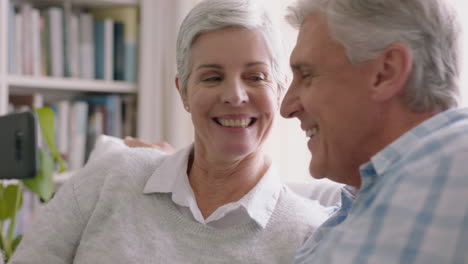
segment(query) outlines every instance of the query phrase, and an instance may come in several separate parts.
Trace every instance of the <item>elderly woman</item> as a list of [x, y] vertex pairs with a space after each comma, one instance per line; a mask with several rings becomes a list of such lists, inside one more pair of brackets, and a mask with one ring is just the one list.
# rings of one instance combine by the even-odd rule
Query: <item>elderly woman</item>
[[261, 149], [274, 121], [285, 84], [281, 50], [274, 27], [264, 10], [245, 0], [208, 0], [200, 3], [190, 12], [181, 25], [177, 43], [178, 75], [175, 82], [186, 110], [191, 114], [195, 132], [195, 141], [192, 145], [172, 155], [167, 155], [149, 148], [127, 148], [91, 162], [62, 187], [21, 243], [11, 263], [238, 263], [291, 263], [295, 251], [326, 217], [319, 203], [298, 197], [281, 183]]

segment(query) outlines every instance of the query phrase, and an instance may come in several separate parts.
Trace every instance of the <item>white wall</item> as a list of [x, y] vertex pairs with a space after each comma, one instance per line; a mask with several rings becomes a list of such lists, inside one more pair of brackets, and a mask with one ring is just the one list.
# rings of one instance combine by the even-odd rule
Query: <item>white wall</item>
[[[278, 111], [275, 125], [266, 146], [265, 150], [272, 158], [274, 163], [278, 169], [283, 180], [297, 180], [310, 178], [308, 170], [311, 155], [307, 147], [307, 140], [304, 132], [300, 128], [300, 122], [296, 119], [285, 119], [280, 116]], [[286, 50], [288, 58], [296, 42], [297, 35], [297, 31], [287, 24], [284, 18], [286, 14], [286, 7], [295, 0], [281, 0], [269, 1], [265, 0], [274, 20], [279, 25], [283, 38], [282, 40]], [[289, 79], [293, 78], [290, 72]]]

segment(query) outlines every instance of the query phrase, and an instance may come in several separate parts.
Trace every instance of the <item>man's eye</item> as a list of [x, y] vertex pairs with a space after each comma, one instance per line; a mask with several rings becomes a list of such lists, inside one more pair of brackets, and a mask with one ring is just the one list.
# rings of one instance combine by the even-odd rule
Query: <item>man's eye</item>
[[302, 79], [306, 79], [312, 77], [312, 74], [308, 73], [301, 73], [301, 77]]

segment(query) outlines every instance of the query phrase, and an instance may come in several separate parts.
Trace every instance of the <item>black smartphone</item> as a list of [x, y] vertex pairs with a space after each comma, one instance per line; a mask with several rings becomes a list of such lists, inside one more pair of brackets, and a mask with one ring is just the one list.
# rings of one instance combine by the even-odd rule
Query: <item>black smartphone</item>
[[20, 113], [17, 113], [0, 116], [0, 179], [21, 179], [33, 177], [36, 175], [37, 166], [36, 161], [36, 124], [34, 114], [31, 112], [24, 112]]

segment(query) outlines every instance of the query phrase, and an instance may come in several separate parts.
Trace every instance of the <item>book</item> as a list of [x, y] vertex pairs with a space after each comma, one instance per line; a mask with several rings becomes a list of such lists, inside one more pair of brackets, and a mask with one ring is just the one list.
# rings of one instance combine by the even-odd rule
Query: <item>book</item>
[[113, 80], [114, 66], [114, 50], [114, 22], [112, 19], [108, 18], [103, 21], [104, 23], [104, 80], [110, 81]]
[[32, 75], [33, 71], [32, 60], [33, 62], [32, 48], [31, 44], [33, 40], [32, 38], [33, 32], [32, 9], [32, 4], [25, 2], [20, 4], [20, 11], [19, 15], [22, 17], [21, 30], [16, 32], [22, 34], [21, 38], [22, 40], [20, 47], [22, 54], [22, 71], [21, 69], [22, 74]]
[[73, 105], [71, 109], [70, 124], [70, 140], [71, 138], [70, 146], [68, 154], [69, 162], [69, 169], [74, 170], [78, 169], [84, 166], [85, 162], [86, 141], [87, 129], [88, 105], [86, 102], [80, 101], [76, 101]]
[[94, 24], [94, 51], [95, 49], [94, 67], [95, 71], [94, 78], [100, 80], [104, 80], [104, 59], [105, 55], [104, 50], [104, 22], [102, 21], [95, 21]]
[[32, 69], [32, 75], [37, 76], [41, 75], [41, 64], [42, 66], [41, 59], [41, 21], [39, 9], [33, 8], [31, 14], [31, 28], [32, 26], [31, 34], [32, 32], [31, 39], [31, 43], [32, 59], [31, 63]]
[[93, 23], [93, 18], [91, 14], [82, 12], [78, 15], [79, 25], [79, 43], [80, 65], [80, 77], [84, 79], [94, 79], [95, 73], [94, 61], [95, 55], [94, 46]]
[[104, 96], [90, 96], [80, 97], [78, 100], [87, 102], [90, 105], [99, 106], [103, 106], [103, 132], [104, 134], [116, 137], [122, 137], [122, 100], [121, 96], [117, 95], [106, 95]]
[[26, 110], [30, 110], [34, 108], [40, 108], [44, 106], [44, 99], [42, 94], [40, 93], [32, 93], [30, 94], [10, 94], [9, 97], [9, 102], [15, 107], [15, 111], [23, 111], [21, 110], [26, 108], [23, 107], [27, 107]]
[[50, 51], [50, 38], [49, 17], [47, 14], [47, 10], [42, 10], [40, 16], [40, 30], [41, 52], [41, 74], [44, 76], [50, 76], [51, 74]]
[[15, 3], [11, 2], [9, 2], [8, 19], [8, 71], [11, 75], [12, 74], [16, 73], [16, 56], [15, 58], [16, 50], [15, 52], [16, 46], [15, 47], [16, 35], [15, 20], [16, 10], [15, 12], [16, 7]]
[[15, 50], [14, 49], [15, 55], [15, 66], [16, 66], [15, 70], [15, 74], [21, 75], [23, 72], [23, 65], [22, 67], [23, 62], [23, 58], [22, 53], [23, 55], [22, 48], [23, 38], [23, 34], [22, 34], [18, 32], [22, 32], [22, 26], [23, 22], [22, 15], [16, 12], [15, 17], [15, 33], [16, 31], [15, 38], [15, 46], [14, 44]]
[[137, 62], [138, 32], [138, 28], [139, 16], [138, 8], [126, 6], [124, 7], [96, 8], [92, 8], [90, 11], [96, 19], [102, 20], [108, 18], [110, 18], [117, 22], [120, 22], [124, 24], [124, 50], [125, 48], [124, 57], [125, 64], [124, 69], [124, 80], [128, 82], [136, 82]]
[[70, 105], [70, 101], [66, 100], [63, 100], [58, 102], [55, 106], [56, 112], [56, 138], [57, 150], [65, 161], [68, 161], [69, 141], [70, 136], [69, 127], [70, 110], [71, 106]]
[[125, 59], [125, 54], [124, 31], [124, 24], [121, 22], [114, 22], [113, 50], [113, 56], [114, 60], [113, 71], [113, 80], [119, 80], [124, 81]]
[[64, 61], [63, 28], [63, 9], [56, 7], [50, 7], [47, 13], [49, 21], [49, 25], [50, 35], [50, 49], [51, 69], [51, 75], [55, 77], [64, 77]]
[[126, 96], [122, 96], [122, 117], [123, 121], [122, 128], [123, 133], [122, 135], [123, 137], [128, 136], [132, 136], [133, 138], [136, 134], [136, 118], [137, 120], [136, 113], [136, 97], [133, 95], [124, 95]]
[[104, 133], [104, 127], [103, 127], [105, 111], [104, 106], [100, 105], [94, 105], [90, 104], [88, 114], [88, 126], [86, 144], [85, 161], [87, 161], [91, 152], [94, 149], [97, 138]]
[[62, 21], [60, 25], [61, 25], [62, 35], [63, 55], [62, 53], [63, 58], [62, 62], [63, 72], [63, 77], [71, 77], [70, 63], [70, 59], [69, 57], [70, 53], [69, 36], [69, 17], [71, 12], [71, 8], [70, 5], [64, 4], [62, 10]]
[[80, 78], [80, 66], [79, 43], [79, 20], [77, 12], [70, 12], [67, 17], [68, 21], [68, 28], [67, 32], [68, 40], [68, 57], [69, 71], [70, 77], [76, 78]]

